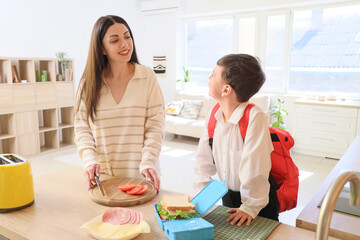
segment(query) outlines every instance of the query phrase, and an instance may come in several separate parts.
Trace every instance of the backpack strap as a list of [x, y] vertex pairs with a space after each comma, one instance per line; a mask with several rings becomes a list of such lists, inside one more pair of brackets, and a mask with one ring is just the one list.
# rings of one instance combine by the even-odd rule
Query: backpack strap
[[[254, 105], [255, 104], [251, 103], [247, 105], [245, 109], [242, 117], [239, 121], [239, 127], [242, 139], [245, 140], [246, 135], [249, 121], [250, 110]], [[213, 138], [216, 124], [216, 120], [215, 115], [219, 108], [220, 108], [220, 104], [218, 102], [212, 109], [208, 124], [209, 146], [210, 144], [210, 146], [212, 150]]]
[[213, 108], [211, 112], [210, 119], [209, 117], [208, 127], [209, 143], [211, 150], [212, 148], [214, 132], [216, 124], [216, 120], [215, 115], [219, 108], [220, 108], [220, 104], [218, 102]]
[[249, 120], [250, 111], [251, 109], [254, 105], [255, 104], [251, 103], [247, 105], [245, 109], [242, 117], [239, 121], [239, 127], [242, 139], [245, 140], [246, 135], [248, 126]]

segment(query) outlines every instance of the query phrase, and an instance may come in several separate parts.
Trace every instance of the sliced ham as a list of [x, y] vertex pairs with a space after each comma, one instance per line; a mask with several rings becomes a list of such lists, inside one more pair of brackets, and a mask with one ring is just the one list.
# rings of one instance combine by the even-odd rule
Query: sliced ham
[[109, 223], [114, 225], [135, 224], [140, 224], [141, 222], [144, 218], [143, 213], [135, 210], [125, 208], [117, 207], [113, 207], [104, 212], [103, 216], [102, 217], [102, 222], [103, 222]]
[[120, 225], [127, 224], [131, 219], [130, 210], [125, 208], [117, 207], [113, 207], [115, 208], [111, 208], [104, 212], [103, 216], [102, 217], [102, 222], [110, 223], [116, 225]]

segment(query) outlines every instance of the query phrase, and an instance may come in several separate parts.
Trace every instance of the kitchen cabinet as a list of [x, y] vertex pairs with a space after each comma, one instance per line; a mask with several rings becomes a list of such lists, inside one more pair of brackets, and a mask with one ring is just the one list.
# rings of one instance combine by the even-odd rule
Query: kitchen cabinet
[[[36, 155], [45, 152], [52, 151], [73, 145], [74, 132], [74, 123], [73, 125], [75, 93], [72, 71], [67, 71], [66, 81], [57, 81], [56, 73], [59, 73], [58, 60], [54, 58], [0, 58], [0, 153], [17, 153], [25, 157]], [[14, 75], [17, 75], [17, 82], [13, 82]], [[42, 82], [41, 75], [36, 73], [43, 74], [45, 82]], [[17, 74], [12, 71], [16, 68]], [[70, 60], [72, 67], [72, 60]]]
[[360, 127], [358, 123], [359, 119], [360, 101], [319, 101], [304, 99], [300, 99], [295, 101], [294, 131], [293, 132], [295, 143], [293, 151], [298, 153], [339, 159], [350, 145], [357, 135]]

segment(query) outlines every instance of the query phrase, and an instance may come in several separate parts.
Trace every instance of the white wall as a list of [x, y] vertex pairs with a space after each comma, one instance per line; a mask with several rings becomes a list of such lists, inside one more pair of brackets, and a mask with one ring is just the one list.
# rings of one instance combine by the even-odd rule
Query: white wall
[[95, 22], [99, 17], [110, 14], [122, 16], [129, 24], [133, 32], [140, 63], [152, 67], [152, 55], [160, 53], [168, 56], [168, 78], [158, 78], [167, 101], [170, 100], [170, 95], [175, 93], [175, 84], [168, 79], [173, 78], [175, 74], [176, 28], [176, 20], [175, 13], [147, 16], [140, 11], [140, 0], [50, 0], [0, 0], [0, 57], [26, 57], [55, 58], [55, 52], [64, 50], [74, 61], [74, 73], [75, 85], [77, 86], [80, 78], [85, 67], [92, 28]]

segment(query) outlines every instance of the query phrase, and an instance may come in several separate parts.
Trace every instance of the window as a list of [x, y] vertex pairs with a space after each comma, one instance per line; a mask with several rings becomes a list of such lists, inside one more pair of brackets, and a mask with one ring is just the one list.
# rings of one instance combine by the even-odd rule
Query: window
[[186, 46], [184, 66], [193, 70], [191, 77], [191, 90], [208, 92], [208, 77], [211, 73], [215, 64], [220, 57], [230, 53], [246, 53], [260, 57], [267, 79], [261, 91], [266, 92], [312, 94], [320, 93], [360, 97], [360, 5], [333, 6], [329, 5], [322, 8], [316, 7], [304, 9], [298, 8], [277, 11], [245, 12], [237, 14], [228, 14], [221, 18], [190, 20], [185, 20], [186, 34]]
[[266, 74], [266, 81], [263, 87], [270, 91], [275, 91], [279, 92], [283, 91], [283, 68], [284, 62], [283, 58], [284, 54], [285, 25], [286, 17], [283, 13], [282, 15], [267, 16], [266, 37], [265, 66], [264, 70]]
[[233, 52], [233, 18], [223, 18], [220, 19], [188, 21], [186, 24], [186, 68], [193, 70], [190, 77], [191, 90], [207, 92], [208, 86], [208, 78], [212, 71], [218, 59], [224, 55]]
[[359, 94], [360, 78], [360, 6], [347, 6], [345, 7], [329, 8], [300, 11], [294, 11], [293, 22], [291, 48], [291, 62], [289, 84], [289, 91], [306, 92], [321, 92], [344, 95], [346, 94], [350, 95]]
[[239, 18], [239, 32], [238, 37], [239, 35], [238, 50], [239, 53], [244, 53], [252, 55], [256, 55], [256, 41], [257, 43], [256, 36], [256, 18], [254, 17], [241, 17], [243, 18]]

